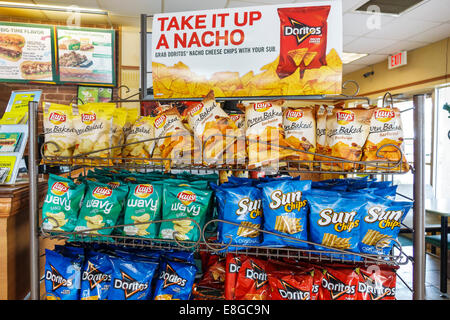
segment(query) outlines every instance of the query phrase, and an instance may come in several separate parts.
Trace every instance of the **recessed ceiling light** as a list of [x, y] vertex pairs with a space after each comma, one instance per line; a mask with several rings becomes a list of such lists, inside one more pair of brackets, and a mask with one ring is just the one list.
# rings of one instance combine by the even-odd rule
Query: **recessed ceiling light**
[[0, 1], [0, 7], [9, 8], [25, 9], [40, 10], [58, 11], [62, 12], [66, 12], [70, 13], [76, 11], [81, 13], [94, 14], [104, 15], [108, 15], [108, 12], [104, 10], [91, 8], [83, 8], [75, 6], [68, 6], [46, 5], [40, 5], [29, 3], [22, 3], [10, 2]]
[[342, 58], [343, 64], [347, 64], [357, 60], [368, 55], [367, 53], [351, 53], [343, 52], [342, 54]]

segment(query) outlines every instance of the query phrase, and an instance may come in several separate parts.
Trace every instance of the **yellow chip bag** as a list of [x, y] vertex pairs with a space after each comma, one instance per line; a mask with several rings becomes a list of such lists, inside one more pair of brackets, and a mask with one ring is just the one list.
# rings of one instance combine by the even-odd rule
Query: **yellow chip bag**
[[[74, 129], [73, 116], [73, 107], [71, 106], [45, 102], [43, 104], [43, 123], [45, 140], [44, 155], [50, 157], [71, 157], [75, 148], [76, 136]], [[71, 162], [68, 160], [64, 160], [64, 162]]]

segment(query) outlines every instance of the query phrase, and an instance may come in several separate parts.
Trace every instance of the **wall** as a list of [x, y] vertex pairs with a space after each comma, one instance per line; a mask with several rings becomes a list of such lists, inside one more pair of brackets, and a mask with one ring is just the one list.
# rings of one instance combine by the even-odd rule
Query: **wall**
[[[368, 96], [371, 98], [382, 97], [387, 90], [393, 94], [402, 93], [413, 93], [423, 91], [428, 91], [437, 85], [442, 84], [447, 82], [448, 72], [447, 66], [450, 62], [448, 54], [450, 47], [450, 37], [442, 40], [414, 50], [408, 51], [407, 56], [407, 65], [389, 70], [387, 60], [351, 73], [347, 74], [343, 77], [343, 82], [350, 79], [357, 81], [360, 87], [360, 91], [359, 95]], [[363, 73], [374, 70], [374, 75], [364, 79]]]

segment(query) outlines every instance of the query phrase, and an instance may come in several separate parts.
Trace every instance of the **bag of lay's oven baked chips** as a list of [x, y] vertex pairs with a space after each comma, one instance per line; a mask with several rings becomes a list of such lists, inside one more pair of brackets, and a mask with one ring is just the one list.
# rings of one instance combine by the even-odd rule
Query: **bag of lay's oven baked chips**
[[157, 238], [159, 231], [159, 223], [151, 223], [152, 221], [161, 220], [161, 210], [163, 197], [162, 194], [162, 185], [154, 183], [142, 183], [134, 184], [130, 183], [129, 186], [130, 190], [127, 197], [124, 222], [124, 233], [128, 236], [137, 236], [147, 238]]
[[65, 256], [55, 251], [47, 249], [45, 251], [46, 255], [45, 268], [45, 280], [46, 300], [78, 300], [80, 293], [80, 278], [81, 268], [83, 261], [80, 256], [71, 255]]
[[160, 264], [159, 273], [157, 278], [155, 287], [154, 300], [189, 300], [192, 291], [192, 287], [194, 283], [197, 270], [197, 267], [193, 264], [165, 259], [163, 259]]
[[361, 253], [372, 254], [377, 254], [388, 255], [392, 248], [394, 242], [390, 240], [396, 240], [400, 230], [402, 222], [412, 207], [413, 202], [403, 201], [396, 201], [388, 200], [382, 197], [373, 196], [368, 198], [364, 207], [364, 211], [361, 217], [360, 242], [360, 249]]
[[[315, 250], [330, 251], [330, 249], [323, 246], [359, 253], [359, 246], [361, 222], [364, 207], [367, 201], [367, 196], [362, 194], [350, 194], [321, 190], [312, 190], [305, 196], [310, 206], [309, 222], [310, 230], [310, 241], [316, 243], [312, 246]], [[360, 260], [359, 256], [340, 253], [332, 253], [331, 256], [340, 259]]]
[[87, 230], [88, 234], [93, 234], [108, 235], [112, 233], [113, 228], [108, 228], [116, 225], [120, 214], [123, 208], [123, 204], [128, 192], [128, 186], [123, 185], [113, 188], [107, 184], [93, 181], [86, 181], [87, 187], [85, 198], [77, 222], [75, 229], [76, 232]]
[[291, 246], [307, 248], [310, 246], [307, 243], [288, 239], [281, 236], [285, 235], [299, 240], [308, 241], [308, 209], [307, 200], [305, 199], [304, 192], [310, 190], [311, 185], [311, 181], [287, 180], [274, 181], [260, 184], [257, 187], [261, 189], [263, 210], [264, 230], [276, 233], [280, 233], [281, 237], [267, 233], [263, 233], [263, 246]]
[[78, 185], [70, 179], [52, 174], [49, 174], [48, 189], [44, 202], [42, 210], [43, 227], [46, 230], [54, 230], [70, 232], [74, 230], [76, 224], [81, 203], [84, 195], [85, 185], [83, 184]]
[[108, 300], [147, 300], [151, 299], [152, 293], [152, 282], [159, 263], [148, 261], [134, 261], [112, 257], [111, 259], [113, 267], [113, 272], [111, 282], [111, 286], [108, 295]]
[[106, 300], [109, 292], [112, 275], [112, 265], [109, 255], [102, 253], [88, 250], [81, 275], [81, 291], [80, 300]]
[[172, 221], [162, 222], [160, 228], [159, 237], [163, 239], [174, 239], [175, 236], [177, 240], [197, 241], [201, 235], [196, 225], [191, 220], [179, 218], [187, 218], [192, 219], [199, 224], [202, 229], [205, 222], [205, 218], [208, 211], [212, 194], [212, 190], [204, 190], [188, 186], [180, 186], [164, 184], [163, 189], [163, 197], [164, 201], [162, 215], [163, 220], [174, 219], [181, 219]]
[[262, 205], [261, 192], [258, 188], [251, 186], [240, 186], [224, 187], [211, 185], [215, 191], [216, 201], [218, 205], [218, 219], [228, 221], [234, 224], [220, 222], [218, 226], [218, 242], [229, 244], [231, 238], [231, 244], [236, 245], [258, 245], [261, 241], [260, 231], [262, 224]]

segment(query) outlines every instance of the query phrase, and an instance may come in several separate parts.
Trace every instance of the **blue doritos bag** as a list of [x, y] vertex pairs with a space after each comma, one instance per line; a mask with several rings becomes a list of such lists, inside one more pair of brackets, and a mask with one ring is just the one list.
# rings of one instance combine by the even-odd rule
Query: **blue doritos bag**
[[[218, 243], [229, 243], [231, 238], [231, 244], [244, 245], [258, 245], [261, 241], [260, 232], [254, 229], [261, 229], [262, 223], [262, 205], [261, 192], [258, 188], [250, 186], [244, 186], [227, 188], [218, 187], [214, 187], [218, 212], [218, 219], [229, 221], [238, 225], [223, 223], [219, 223], [218, 228]], [[255, 228], [252, 229], [246, 227]]]
[[79, 300], [80, 290], [80, 278], [83, 261], [80, 256], [64, 256], [58, 252], [47, 249], [46, 248], [45, 277], [46, 300]]
[[148, 261], [135, 261], [112, 257], [111, 259], [113, 267], [113, 270], [110, 290], [109, 288], [108, 300], [150, 300], [152, 295], [151, 288], [152, 280], [159, 263]]
[[[280, 180], [257, 185], [261, 190], [262, 195], [264, 230], [306, 241], [308, 240], [308, 207], [307, 202], [304, 196], [304, 192], [310, 190], [311, 186], [311, 181], [288, 180]], [[263, 246], [290, 246], [308, 248], [308, 243], [292, 240], [263, 232]]]
[[192, 251], [183, 251], [176, 250], [172, 251], [164, 251], [161, 256], [161, 258], [167, 260], [171, 260], [181, 262], [186, 262], [191, 264], [195, 264], [194, 256], [194, 252]]
[[402, 201], [397, 201], [387, 200], [381, 197], [372, 197], [368, 199], [367, 203], [364, 207], [364, 212], [361, 218], [361, 227], [360, 231], [361, 235], [360, 248], [360, 252], [368, 254], [377, 254], [388, 255], [392, 249], [393, 243], [390, 239], [397, 239], [401, 226], [402, 222], [412, 207], [414, 202]]
[[188, 300], [191, 294], [193, 285], [195, 280], [195, 276], [198, 268], [193, 264], [163, 259], [160, 265], [158, 278], [157, 278], [155, 287], [154, 300]]
[[[355, 194], [339, 193], [331, 191], [318, 190], [319, 192], [313, 190], [305, 195], [310, 207], [309, 223], [310, 229], [310, 241], [316, 244], [312, 246], [315, 250], [330, 251], [329, 249], [320, 245], [320, 244], [341, 250], [359, 253], [359, 247], [360, 227], [364, 206], [367, 201], [367, 196], [362, 194]], [[360, 257], [341, 253], [330, 254], [333, 258], [344, 259], [348, 259], [356, 261], [360, 260]]]
[[93, 251], [88, 251], [81, 275], [81, 300], [106, 300], [107, 298], [110, 287], [113, 267], [109, 255]]

